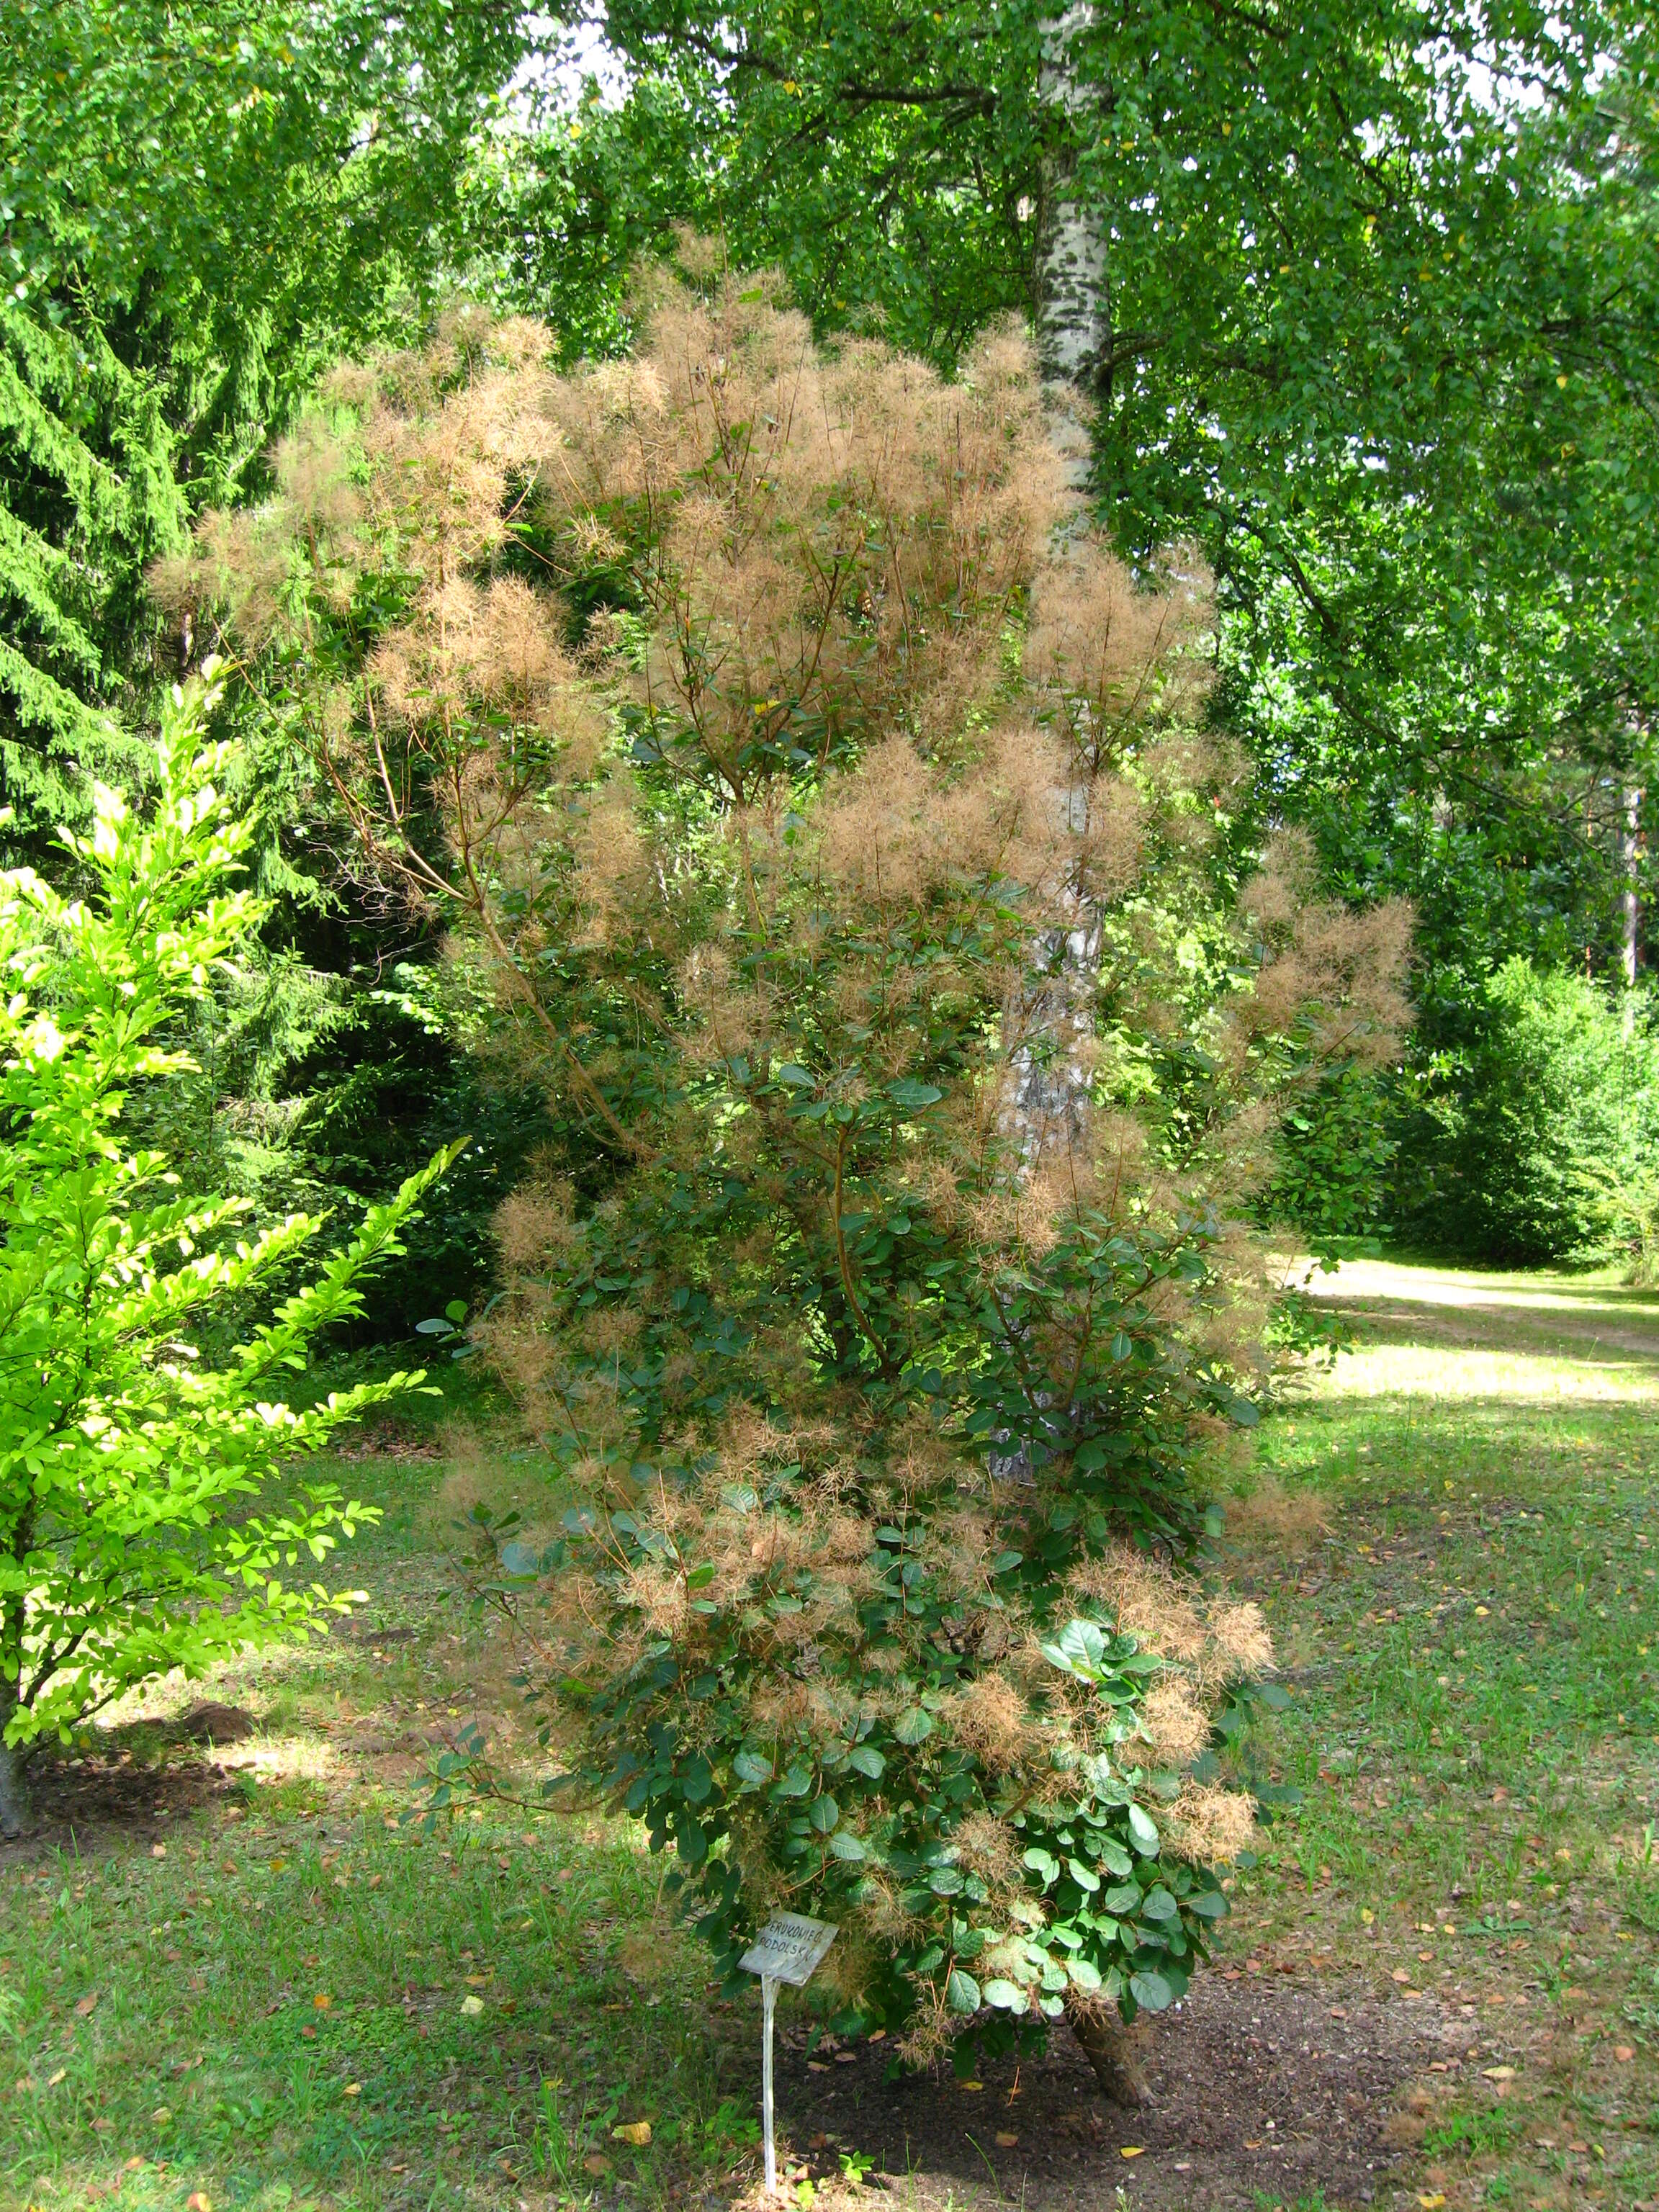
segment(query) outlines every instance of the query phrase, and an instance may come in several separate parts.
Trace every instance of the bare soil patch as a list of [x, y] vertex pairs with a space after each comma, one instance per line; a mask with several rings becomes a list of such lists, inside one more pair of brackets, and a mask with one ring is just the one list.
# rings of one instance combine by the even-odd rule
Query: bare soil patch
[[1156, 2101], [1143, 2112], [1125, 2112], [1103, 2100], [1070, 2033], [1057, 2029], [1037, 2063], [988, 2064], [976, 2088], [942, 2075], [889, 2081], [881, 2045], [780, 2053], [778, 2090], [781, 2126], [799, 2162], [817, 2178], [836, 2174], [842, 2149], [872, 2156], [878, 2173], [922, 2206], [1013, 2201], [1030, 2207], [1115, 2207], [1120, 2187], [1146, 2212], [1218, 2212], [1307, 2197], [1322, 2189], [1331, 2209], [1388, 2201], [1395, 2163], [1422, 2130], [1411, 2106], [1429, 2101], [1420, 2085], [1431, 2063], [1451, 2064], [1468, 2031], [1431, 1999], [1381, 2002], [1364, 1986], [1224, 1980], [1201, 1976], [1188, 1998], [1153, 2027], [1146, 2052]]
[[31, 1817], [19, 1838], [0, 1843], [0, 1868], [34, 1863], [58, 1849], [85, 1855], [118, 1841], [160, 1841], [186, 1816], [205, 1808], [240, 1799], [234, 1771], [195, 1754], [166, 1756], [167, 1731], [154, 1723], [141, 1723], [131, 1729], [110, 1731], [112, 1743], [84, 1753], [49, 1749], [36, 1755], [27, 1770]]

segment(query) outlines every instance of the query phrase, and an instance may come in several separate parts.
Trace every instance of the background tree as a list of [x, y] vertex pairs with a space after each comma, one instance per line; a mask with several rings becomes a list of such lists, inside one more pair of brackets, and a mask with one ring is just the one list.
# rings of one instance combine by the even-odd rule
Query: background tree
[[[621, 150], [686, 179], [684, 203], [749, 255], [778, 258], [820, 329], [880, 328], [945, 362], [1010, 307], [1042, 321], [1062, 216], [1092, 244], [1075, 358], [1096, 376], [1098, 509], [1120, 546], [1136, 553], [1191, 533], [1215, 572], [1227, 675], [1224, 711], [1259, 762], [1258, 805], [1312, 831], [1331, 887], [1353, 901], [1404, 894], [1419, 909], [1418, 1060], [1463, 1050], [1487, 975], [1512, 955], [1621, 973], [1630, 918], [1647, 900], [1640, 811], [1651, 781], [1654, 617], [1638, 578], [1654, 513], [1655, 259], [1650, 27], [1620, 9], [1508, 9], [1474, 29], [1455, 11], [1379, 7], [1286, 19], [1240, 9], [867, 9], [669, 10], [630, 2], [604, 11], [604, 34], [625, 64], [625, 104], [552, 116], [518, 163], [568, 209], [563, 223], [620, 239]], [[520, 299], [549, 296], [530, 257], [520, 258]]]
[[459, 11], [436, 0], [390, 11], [374, 0], [247, 6], [243, 0], [19, 0], [0, 24], [0, 64], [9, 91], [0, 143], [0, 786], [16, 814], [9, 836], [40, 839], [88, 801], [82, 770], [142, 766], [143, 743], [127, 748], [107, 712], [135, 675], [143, 684], [154, 624], [141, 584], [146, 563], [184, 537], [199, 505], [233, 498], [322, 362], [416, 307], [446, 254], [457, 179], [469, 143], [517, 52], [516, 11], [489, 0]]

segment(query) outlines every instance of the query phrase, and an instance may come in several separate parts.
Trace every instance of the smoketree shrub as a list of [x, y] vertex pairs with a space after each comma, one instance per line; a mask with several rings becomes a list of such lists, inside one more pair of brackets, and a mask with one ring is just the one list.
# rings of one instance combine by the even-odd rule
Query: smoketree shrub
[[[1214, 1870], [1250, 1832], [1210, 1742], [1270, 1659], [1255, 1611], [1199, 1597], [1176, 1571], [1203, 1522], [1206, 1466], [1250, 1417], [1266, 1302], [1240, 1205], [1267, 1164], [1279, 1108], [1331, 1036], [1384, 1043], [1397, 1014], [1398, 925], [1328, 915], [1270, 865], [1241, 888], [1227, 848], [1242, 771], [1203, 726], [1212, 655], [1206, 579], [1180, 553], [1133, 575], [1073, 512], [1025, 343], [994, 333], [954, 382], [874, 344], [823, 355], [770, 277], [653, 278], [634, 357], [556, 374], [544, 331], [457, 316], [422, 354], [340, 371], [275, 465], [279, 495], [258, 515], [204, 521], [193, 557], [156, 578], [208, 636], [221, 625], [332, 783], [367, 866], [450, 922], [453, 957], [490, 981], [498, 1050], [543, 1083], [560, 1131], [496, 1218], [502, 1290], [473, 1333], [556, 1471], [533, 1530], [481, 1521], [480, 1595], [513, 1614], [550, 1730], [577, 1727], [568, 1783], [642, 1819], [731, 1980], [744, 1940], [773, 1905], [825, 1913], [842, 1927], [822, 1976], [844, 2028], [884, 2027], [918, 2061], [963, 2029], [1006, 2039], [1069, 2011], [1082, 2032], [1173, 2000], [1224, 1905]], [[447, 1787], [490, 1780], [481, 1741]]]
[[190, 1068], [173, 1041], [215, 966], [246, 942], [261, 909], [234, 881], [249, 835], [217, 790], [224, 750], [202, 744], [207, 696], [199, 686], [173, 695], [161, 732], [153, 810], [141, 820], [115, 792], [98, 787], [92, 836], [68, 841], [87, 896], [70, 902], [25, 867], [0, 880], [0, 1820], [19, 1819], [18, 1758], [37, 1739], [68, 1730], [128, 1690], [176, 1668], [192, 1676], [245, 1645], [301, 1634], [346, 1605], [309, 1575], [368, 1512], [329, 1482], [301, 1486], [267, 1510], [259, 1502], [275, 1478], [325, 1444], [339, 1425], [420, 1381], [402, 1372], [291, 1410], [279, 1392], [318, 1334], [359, 1311], [365, 1277], [403, 1250], [401, 1237], [449, 1155], [412, 1178], [222, 1360], [204, 1361], [196, 1341], [222, 1306], [244, 1307], [319, 1235], [322, 1221], [301, 1214], [245, 1237], [246, 1200], [188, 1192], [159, 1151], [131, 1148], [125, 1123], [134, 1100]]
[[1643, 1245], [1659, 1141], [1659, 1044], [1647, 995], [1608, 992], [1577, 974], [1543, 971], [1517, 957], [1490, 975], [1456, 1027], [1462, 1033], [1431, 1063], [1402, 1117], [1399, 1182], [1402, 1231], [1431, 1248], [1507, 1264], [1591, 1264], [1631, 1255]]

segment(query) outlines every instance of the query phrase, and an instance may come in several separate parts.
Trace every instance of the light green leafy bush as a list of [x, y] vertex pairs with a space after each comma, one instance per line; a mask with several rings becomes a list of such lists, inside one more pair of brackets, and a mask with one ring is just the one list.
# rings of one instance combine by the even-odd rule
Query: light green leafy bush
[[[0, 1740], [13, 1748], [69, 1728], [134, 1686], [176, 1668], [191, 1675], [245, 1644], [298, 1632], [349, 1601], [286, 1571], [323, 1559], [366, 1513], [329, 1484], [310, 1486], [272, 1511], [246, 1510], [289, 1462], [324, 1445], [341, 1423], [419, 1382], [416, 1374], [362, 1383], [298, 1411], [280, 1401], [280, 1378], [303, 1368], [318, 1333], [357, 1312], [367, 1271], [401, 1252], [400, 1234], [453, 1154], [441, 1153], [387, 1205], [370, 1209], [349, 1243], [220, 1362], [206, 1364], [197, 1340], [216, 1310], [252, 1297], [320, 1231], [322, 1220], [300, 1213], [248, 1237], [238, 1237], [247, 1200], [187, 1192], [159, 1151], [131, 1148], [124, 1118], [137, 1096], [189, 1070], [172, 1036], [212, 971], [258, 925], [258, 903], [232, 884], [248, 836], [214, 785], [225, 758], [201, 741], [208, 692], [174, 693], [161, 736], [154, 814], [141, 822], [114, 791], [99, 789], [93, 836], [70, 842], [90, 896], [71, 902], [27, 868], [0, 874]], [[17, 1817], [13, 1762], [0, 1752], [0, 1821]]]

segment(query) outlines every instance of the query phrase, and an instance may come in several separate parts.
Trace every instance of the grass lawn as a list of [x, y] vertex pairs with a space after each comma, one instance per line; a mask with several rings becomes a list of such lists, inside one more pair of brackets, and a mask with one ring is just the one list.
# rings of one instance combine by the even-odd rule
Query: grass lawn
[[[253, 1739], [210, 1756], [125, 1720], [97, 1760], [51, 1777], [43, 1836], [0, 1852], [0, 2206], [213, 2207], [539, 2206], [725, 2201], [753, 2184], [755, 2020], [714, 2006], [700, 1958], [658, 1904], [661, 1869], [621, 1826], [470, 1815], [423, 1840], [398, 1823], [447, 1733], [511, 1711], [507, 1657], [456, 1610], [442, 1555], [451, 1516], [475, 1481], [535, 1512], [535, 1471], [442, 1432], [350, 1461], [346, 1479], [386, 1512], [349, 1560], [372, 1601], [353, 1633], [228, 1670], [210, 1692], [257, 1716]], [[1478, 1277], [1358, 1263], [1324, 1287], [1353, 1315], [1363, 1342], [1261, 1432], [1267, 1492], [1233, 1516], [1219, 1565], [1267, 1604], [1293, 1699], [1255, 1747], [1263, 1771], [1300, 1791], [1237, 1881], [1213, 1996], [1237, 2011], [1240, 2061], [1295, 2011], [1336, 2046], [1358, 2014], [1398, 2026], [1398, 2078], [1356, 2074], [1352, 2103], [1381, 2145], [1367, 2188], [1379, 2205], [1659, 2206], [1659, 1301], [1577, 1279]], [[1268, 2134], [1190, 2154], [1161, 2140], [1133, 2163], [1095, 2130], [1063, 2154], [1036, 2130], [1004, 2155], [984, 2124], [980, 2159], [941, 2179], [918, 2156], [902, 2186], [918, 2202], [1338, 2207], [1317, 2178], [1319, 2143], [1287, 2190]], [[783, 2068], [783, 2104], [823, 2203], [862, 2145], [845, 2126], [808, 2135], [803, 2100], [860, 2076], [793, 2051]], [[612, 2133], [648, 2120], [648, 2144]]]

